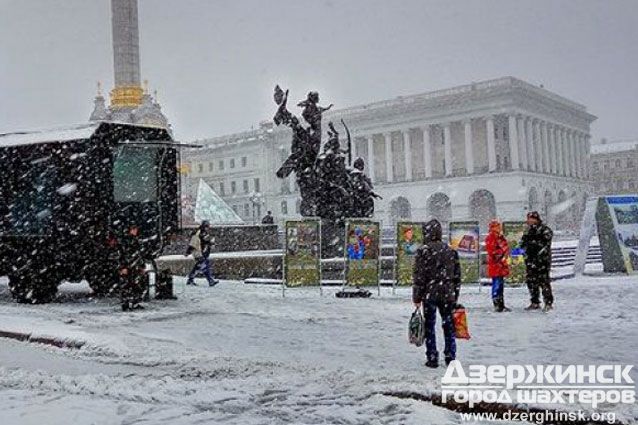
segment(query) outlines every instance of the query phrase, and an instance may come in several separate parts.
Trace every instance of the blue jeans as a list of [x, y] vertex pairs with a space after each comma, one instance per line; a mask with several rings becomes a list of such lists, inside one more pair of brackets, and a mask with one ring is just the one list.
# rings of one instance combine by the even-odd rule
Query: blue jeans
[[196, 262], [188, 276], [187, 284], [194, 284], [194, 279], [200, 272], [207, 280], [210, 285], [215, 281], [212, 275], [212, 270], [210, 260], [206, 257], [202, 257], [196, 260]]
[[439, 354], [437, 350], [435, 330], [436, 320], [436, 313], [438, 308], [442, 321], [442, 326], [444, 334], [445, 344], [444, 353], [446, 360], [455, 360], [456, 354], [455, 329], [452, 316], [452, 306], [449, 304], [440, 303], [430, 300], [424, 300], [424, 315], [426, 323], [426, 355], [428, 360], [437, 361]]
[[499, 300], [504, 298], [504, 278], [502, 277], [493, 277], [492, 280], [492, 292], [491, 290], [493, 300]]

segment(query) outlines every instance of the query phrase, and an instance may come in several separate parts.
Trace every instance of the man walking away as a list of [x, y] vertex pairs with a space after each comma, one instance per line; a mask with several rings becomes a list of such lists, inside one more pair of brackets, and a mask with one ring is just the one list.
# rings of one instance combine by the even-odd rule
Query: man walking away
[[502, 232], [502, 224], [495, 219], [489, 222], [489, 232], [485, 240], [485, 246], [487, 254], [487, 273], [488, 277], [492, 278], [492, 298], [494, 306], [495, 312], [509, 312], [511, 310], [505, 306], [504, 297], [504, 289], [505, 277], [509, 276], [510, 272], [508, 261], [509, 253], [509, 249], [507, 241]]
[[531, 303], [525, 310], [535, 310], [540, 309], [540, 293], [542, 293], [544, 304], [543, 311], [546, 312], [553, 308], [553, 295], [550, 280], [551, 258], [551, 244], [553, 236], [552, 230], [542, 222], [539, 212], [533, 211], [527, 214], [527, 228], [522, 238], [521, 245], [525, 252], [526, 276], [527, 284], [531, 298]]
[[274, 224], [274, 219], [271, 211], [267, 211], [267, 213], [262, 219], [261, 223], [265, 225], [270, 225]]
[[437, 350], [435, 331], [437, 309], [441, 317], [445, 341], [444, 353], [446, 365], [456, 358], [455, 330], [453, 320], [453, 309], [458, 300], [460, 290], [461, 274], [458, 254], [442, 241], [442, 226], [437, 220], [432, 220], [424, 225], [423, 230], [424, 245], [417, 251], [415, 262], [413, 285], [413, 304], [418, 308], [423, 305], [424, 315], [426, 322], [426, 366], [433, 368], [438, 367], [439, 354]]
[[212, 238], [210, 230], [210, 225], [208, 221], [204, 220], [196, 232], [192, 235], [186, 255], [192, 254], [195, 260], [195, 264], [188, 276], [187, 285], [191, 285], [195, 286], [194, 279], [198, 273], [202, 273], [208, 282], [209, 286], [215, 286], [219, 281], [213, 278], [209, 257], [211, 248], [211, 242]]

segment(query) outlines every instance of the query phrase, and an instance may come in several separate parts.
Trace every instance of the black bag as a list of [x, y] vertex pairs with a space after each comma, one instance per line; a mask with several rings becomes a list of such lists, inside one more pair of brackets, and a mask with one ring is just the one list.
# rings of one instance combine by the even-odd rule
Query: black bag
[[412, 314], [409, 322], [408, 335], [410, 344], [413, 344], [419, 347], [423, 345], [425, 338], [425, 320], [422, 313], [420, 308], [416, 308]]

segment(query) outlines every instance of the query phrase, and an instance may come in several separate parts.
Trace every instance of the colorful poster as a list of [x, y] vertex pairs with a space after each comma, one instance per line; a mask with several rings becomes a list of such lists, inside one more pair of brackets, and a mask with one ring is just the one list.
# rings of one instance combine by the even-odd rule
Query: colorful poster
[[599, 200], [599, 206], [596, 216], [600, 241], [603, 257], [604, 271], [609, 272], [615, 272], [638, 273], [638, 196], [608, 196]]
[[503, 232], [510, 249], [510, 275], [506, 280], [507, 283], [514, 285], [519, 285], [526, 282], [526, 268], [524, 258], [524, 251], [520, 245], [522, 237], [527, 227], [526, 223], [521, 221], [503, 222]]
[[366, 286], [379, 285], [380, 257], [380, 227], [379, 222], [367, 220], [349, 220], [346, 224], [345, 257], [346, 270], [345, 277], [345, 284], [352, 286]]
[[284, 280], [285, 287], [292, 287], [320, 285], [321, 279], [321, 267], [320, 256], [321, 250], [320, 237], [321, 233], [320, 228], [320, 221], [316, 219], [308, 219], [304, 220], [298, 220], [286, 221], [285, 228]]
[[451, 222], [449, 225], [449, 241], [450, 247], [458, 252], [461, 270], [462, 283], [478, 283], [480, 279], [480, 262], [479, 258], [480, 242], [479, 221], [469, 221], [467, 222]]
[[396, 286], [412, 286], [414, 265], [417, 251], [421, 246], [423, 242], [423, 227], [424, 223], [418, 222], [398, 222], [396, 229], [396, 237], [397, 245], [395, 249], [396, 255], [395, 270]]

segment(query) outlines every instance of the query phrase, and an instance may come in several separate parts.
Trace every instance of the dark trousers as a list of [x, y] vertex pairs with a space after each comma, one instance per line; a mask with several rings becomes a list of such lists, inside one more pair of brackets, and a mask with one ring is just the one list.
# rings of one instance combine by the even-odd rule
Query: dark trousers
[[215, 281], [212, 275], [212, 270], [210, 260], [206, 257], [202, 257], [196, 260], [196, 262], [188, 276], [187, 284], [193, 284], [196, 276], [201, 273], [207, 280], [210, 285]]
[[493, 277], [492, 280], [492, 285], [491, 292], [493, 301], [497, 301], [504, 300], [504, 277]]
[[543, 300], [545, 304], [553, 304], [554, 299], [553, 296], [550, 279], [549, 272], [545, 273], [539, 274], [528, 274], [527, 279], [527, 284], [531, 299], [531, 303], [540, 304], [540, 295], [542, 291]]
[[425, 334], [426, 340], [426, 355], [428, 360], [438, 361], [439, 354], [437, 350], [435, 329], [436, 321], [436, 312], [439, 311], [442, 321], [442, 326], [444, 334], [445, 343], [444, 354], [446, 359], [451, 360], [456, 359], [456, 352], [455, 329], [452, 314], [452, 305], [446, 304], [430, 300], [424, 300], [424, 315], [426, 323], [426, 330]]

